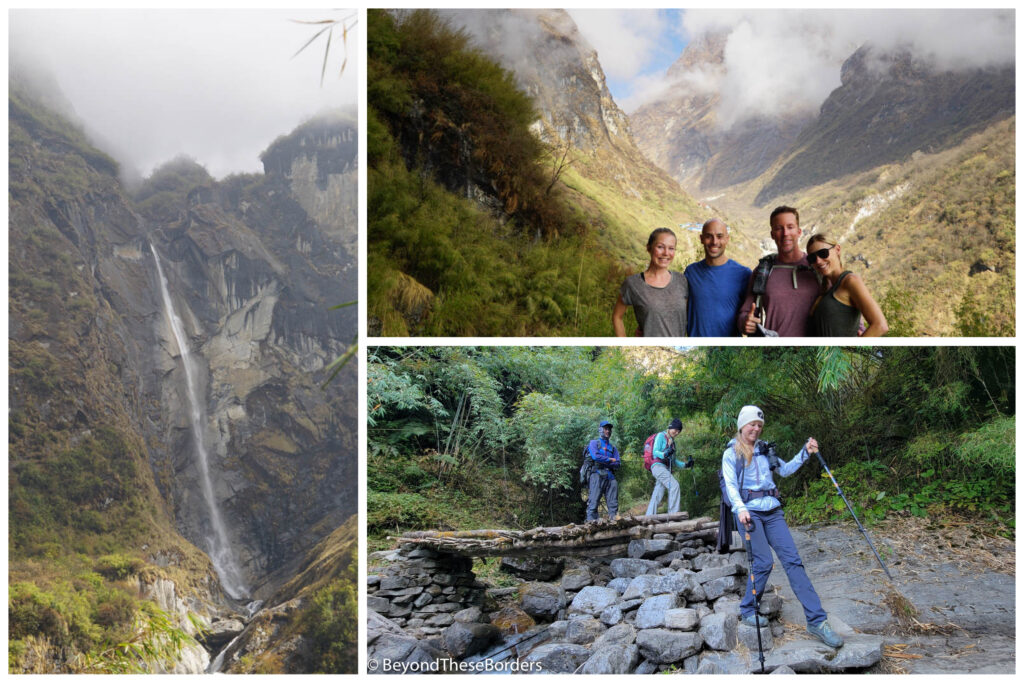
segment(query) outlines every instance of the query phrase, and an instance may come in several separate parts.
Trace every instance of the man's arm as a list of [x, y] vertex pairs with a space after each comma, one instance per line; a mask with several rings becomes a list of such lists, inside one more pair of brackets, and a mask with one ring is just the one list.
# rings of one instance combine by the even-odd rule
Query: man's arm
[[752, 271], [746, 290], [746, 295], [739, 308], [736, 319], [736, 327], [740, 334], [752, 334], [756, 329], [756, 323], [748, 325], [754, 305], [754, 297], [752, 290], [754, 276]]

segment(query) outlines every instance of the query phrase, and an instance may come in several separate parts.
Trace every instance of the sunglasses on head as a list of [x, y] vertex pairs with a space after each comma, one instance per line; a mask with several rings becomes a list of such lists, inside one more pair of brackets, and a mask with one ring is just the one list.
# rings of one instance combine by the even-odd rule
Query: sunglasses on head
[[812, 265], [819, 259], [828, 259], [830, 250], [836, 245], [832, 245], [832, 246], [811, 252], [808, 252], [807, 257], [808, 263]]

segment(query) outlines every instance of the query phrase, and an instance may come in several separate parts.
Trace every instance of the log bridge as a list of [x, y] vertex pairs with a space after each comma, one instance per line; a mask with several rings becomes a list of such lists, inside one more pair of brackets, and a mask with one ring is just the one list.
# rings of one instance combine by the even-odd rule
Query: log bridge
[[586, 556], [591, 557], [626, 556], [630, 541], [653, 538], [657, 534], [671, 534], [677, 542], [700, 541], [706, 544], [715, 542], [719, 522], [708, 517], [690, 519], [687, 512], [666, 514], [628, 516], [557, 527], [539, 527], [523, 531], [508, 530], [415, 531], [389, 538], [406, 547], [417, 547], [465, 557], [489, 557]]

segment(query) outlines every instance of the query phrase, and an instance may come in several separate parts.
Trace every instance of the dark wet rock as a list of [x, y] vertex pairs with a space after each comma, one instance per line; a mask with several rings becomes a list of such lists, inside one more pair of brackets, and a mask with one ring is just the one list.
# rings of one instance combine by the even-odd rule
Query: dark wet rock
[[502, 570], [529, 581], [549, 581], [555, 579], [562, 573], [565, 563], [563, 558], [535, 558], [503, 557], [500, 565]]
[[524, 612], [537, 619], [547, 620], [554, 619], [566, 605], [566, 596], [561, 587], [546, 583], [528, 583], [520, 586], [520, 605]]
[[211, 623], [207, 630], [203, 632], [200, 640], [209, 650], [214, 651], [218, 650], [229, 643], [244, 630], [245, 626], [240, 620], [234, 619], [223, 619]]
[[668, 664], [677, 662], [700, 651], [703, 644], [700, 635], [694, 632], [684, 632], [661, 629], [646, 629], [639, 632], [637, 636], [637, 643], [640, 648], [640, 653], [646, 659], [661, 664]]
[[[497, 627], [502, 634], [524, 633], [534, 627], [536, 623], [532, 617], [523, 610], [514, 606], [508, 606], [490, 615], [490, 623]], [[457, 617], [455, 621], [460, 621]]]
[[582, 674], [628, 674], [635, 668], [639, 659], [639, 647], [633, 644], [624, 644], [620, 643], [597, 649], [585, 663], [582, 670]]
[[591, 652], [586, 648], [579, 645], [563, 643], [548, 643], [538, 647], [522, 658], [521, 662], [540, 664], [544, 673], [572, 673], [590, 658]]
[[495, 626], [490, 624], [456, 622], [443, 631], [443, 646], [454, 658], [461, 659], [484, 650], [501, 636], [499, 629]]

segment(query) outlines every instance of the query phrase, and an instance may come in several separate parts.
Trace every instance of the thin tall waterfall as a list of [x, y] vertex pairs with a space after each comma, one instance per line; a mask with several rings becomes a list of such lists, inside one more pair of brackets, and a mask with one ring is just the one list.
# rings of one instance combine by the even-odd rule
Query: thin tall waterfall
[[157, 251], [151, 243], [151, 250], [154, 256], [159, 277], [164, 308], [179, 349], [186, 380], [188, 399], [190, 405], [192, 432], [198, 464], [202, 493], [207, 505], [212, 535], [206, 537], [206, 550], [225, 590], [231, 597], [239, 599], [248, 595], [239, 565], [232, 551], [225, 527], [214, 495], [203, 427], [203, 402], [198, 393], [196, 378], [197, 372], [195, 361], [191, 355], [181, 320], [175, 311]]

